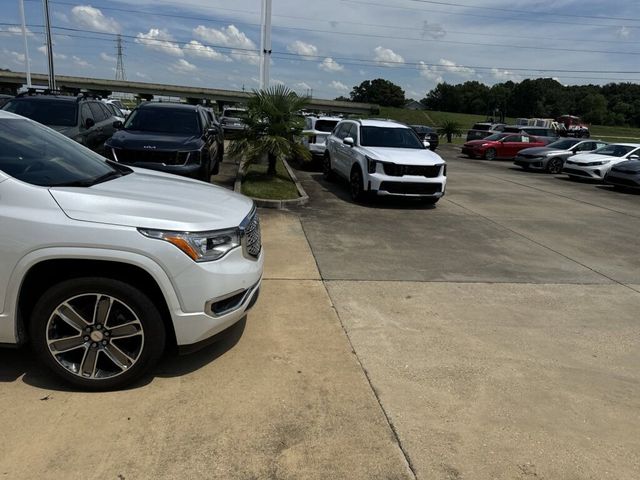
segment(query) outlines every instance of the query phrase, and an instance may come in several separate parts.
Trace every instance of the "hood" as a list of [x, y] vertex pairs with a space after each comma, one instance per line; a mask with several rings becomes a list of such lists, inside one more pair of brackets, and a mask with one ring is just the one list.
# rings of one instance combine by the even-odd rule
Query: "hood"
[[579, 154], [572, 157], [568, 160], [579, 164], [602, 161], [621, 161], [625, 160], [619, 157], [604, 155], [589, 153], [591, 154]]
[[612, 170], [629, 172], [634, 173], [640, 173], [640, 161], [634, 160], [629, 161], [624, 161], [619, 163], [612, 168]]
[[202, 139], [196, 135], [173, 135], [162, 133], [146, 132], [130, 130], [118, 130], [107, 143], [110, 147], [130, 149], [133, 150], [167, 150], [171, 151], [178, 150], [198, 150], [202, 144]]
[[379, 160], [383, 162], [387, 162], [406, 165], [435, 165], [444, 163], [444, 161], [439, 155], [428, 149], [391, 148], [385, 147], [363, 147], [363, 150], [366, 155], [375, 160]]
[[49, 128], [51, 128], [56, 131], [66, 136], [70, 137], [74, 136], [77, 132], [77, 127], [71, 126], [67, 126], [49, 125]]
[[532, 155], [541, 156], [562, 155], [570, 155], [573, 153], [568, 150], [563, 150], [555, 149], [547, 147], [531, 147], [533, 148], [527, 148], [519, 151], [518, 154]]
[[207, 231], [238, 226], [254, 206], [249, 198], [217, 186], [177, 176], [135, 168], [133, 173], [88, 188], [70, 187], [50, 187], [51, 194], [67, 216], [75, 220], [143, 228], [183, 231]]

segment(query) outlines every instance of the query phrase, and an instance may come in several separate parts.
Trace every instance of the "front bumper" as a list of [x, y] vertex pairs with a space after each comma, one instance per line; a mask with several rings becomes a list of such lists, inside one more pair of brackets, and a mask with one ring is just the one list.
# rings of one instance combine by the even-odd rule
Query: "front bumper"
[[633, 188], [640, 188], [640, 174], [636, 173], [631, 173], [615, 172], [611, 171], [605, 176], [604, 181], [608, 184], [624, 187]]
[[376, 173], [367, 175], [368, 189], [371, 193], [381, 196], [429, 197], [439, 198], [445, 194], [446, 186], [446, 176], [441, 174], [436, 177], [427, 177], [414, 175], [394, 176], [387, 175], [380, 173]]
[[605, 176], [611, 167], [610, 165], [589, 166], [585, 166], [573, 163], [565, 162], [565, 165], [562, 171], [562, 173], [570, 175], [568, 176], [597, 180], [603, 180]]
[[171, 312], [177, 344], [181, 350], [188, 349], [190, 345], [201, 343], [226, 329], [242, 319], [257, 300], [261, 283], [265, 253], [261, 252], [257, 259], [246, 258], [241, 248], [236, 248], [218, 261], [198, 263], [194, 262], [185, 270], [175, 277], [173, 283], [177, 288], [183, 307], [180, 311]]
[[514, 162], [515, 165], [526, 168], [535, 169], [546, 169], [548, 158], [546, 157], [528, 157], [516, 156]]

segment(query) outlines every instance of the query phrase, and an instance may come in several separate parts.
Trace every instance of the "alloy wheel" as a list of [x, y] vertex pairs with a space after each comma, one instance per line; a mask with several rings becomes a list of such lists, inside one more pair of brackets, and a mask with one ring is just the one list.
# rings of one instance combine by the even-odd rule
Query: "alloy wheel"
[[46, 341], [49, 352], [59, 365], [72, 374], [81, 378], [94, 380], [109, 379], [116, 377], [131, 369], [139, 360], [144, 348], [145, 335], [142, 323], [132, 309], [122, 301], [112, 296], [98, 293], [89, 293], [70, 298], [60, 303], [50, 316], [46, 328]]
[[562, 160], [558, 158], [554, 158], [549, 161], [548, 168], [548, 172], [552, 174], [559, 174], [562, 170], [563, 164]]

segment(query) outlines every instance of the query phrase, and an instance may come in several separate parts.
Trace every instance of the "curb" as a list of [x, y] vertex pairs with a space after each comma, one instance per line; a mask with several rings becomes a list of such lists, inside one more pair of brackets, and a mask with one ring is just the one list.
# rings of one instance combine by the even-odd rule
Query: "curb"
[[[300, 206], [305, 204], [309, 201], [309, 197], [286, 160], [282, 160], [287, 171], [295, 185], [299, 194], [299, 198], [278, 200], [266, 199], [251, 197], [254, 201], [257, 207], [277, 209], [284, 209], [290, 206]], [[242, 183], [244, 162], [241, 162], [238, 171], [234, 186], [234, 191], [240, 193], [242, 190]]]

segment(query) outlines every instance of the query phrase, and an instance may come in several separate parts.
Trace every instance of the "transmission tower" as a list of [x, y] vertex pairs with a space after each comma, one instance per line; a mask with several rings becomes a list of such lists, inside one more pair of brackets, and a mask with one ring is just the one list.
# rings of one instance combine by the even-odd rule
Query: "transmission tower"
[[122, 80], [122, 81], [126, 80], [126, 76], [124, 66], [123, 58], [123, 54], [122, 39], [120, 33], [117, 36], [117, 62], [115, 78], [117, 80]]

